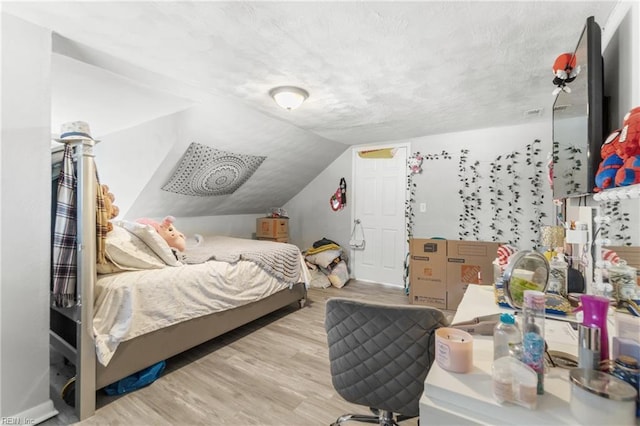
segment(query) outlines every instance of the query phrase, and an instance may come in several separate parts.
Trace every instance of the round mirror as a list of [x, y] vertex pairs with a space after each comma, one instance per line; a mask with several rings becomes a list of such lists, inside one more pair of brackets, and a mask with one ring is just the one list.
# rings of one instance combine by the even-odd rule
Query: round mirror
[[511, 307], [515, 309], [521, 309], [523, 304], [525, 290], [535, 290], [545, 292], [548, 282], [550, 270], [550, 265], [546, 258], [541, 254], [535, 251], [521, 251], [512, 256], [504, 272], [503, 279], [505, 297]]

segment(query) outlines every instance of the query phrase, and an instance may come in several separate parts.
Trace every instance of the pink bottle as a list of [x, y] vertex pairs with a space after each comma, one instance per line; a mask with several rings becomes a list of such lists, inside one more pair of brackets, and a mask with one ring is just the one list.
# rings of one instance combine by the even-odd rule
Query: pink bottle
[[591, 327], [597, 327], [600, 329], [601, 351], [601, 361], [608, 360], [610, 356], [609, 353], [609, 342], [607, 328], [607, 317], [609, 306], [609, 299], [601, 296], [589, 295], [580, 295], [581, 305], [576, 311], [582, 310], [584, 314], [582, 324]]

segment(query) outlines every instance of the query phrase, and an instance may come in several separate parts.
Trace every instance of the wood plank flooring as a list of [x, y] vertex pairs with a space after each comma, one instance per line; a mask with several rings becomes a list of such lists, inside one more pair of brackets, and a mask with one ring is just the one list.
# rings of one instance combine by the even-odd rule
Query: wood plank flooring
[[[329, 425], [340, 415], [351, 412], [366, 414], [368, 409], [345, 402], [334, 390], [330, 377], [324, 318], [326, 299], [336, 296], [406, 305], [409, 301], [402, 289], [352, 280], [343, 289], [309, 289], [307, 304], [302, 310], [292, 305], [168, 360], [166, 369], [162, 376], [150, 386], [120, 397], [110, 397], [99, 391], [96, 415], [80, 423], [73, 411], [62, 402], [57, 394], [71, 367], [65, 366], [59, 358], [52, 357], [52, 398], [61, 414], [42, 424], [49, 426], [68, 424], [97, 425], [269, 425]], [[408, 426], [417, 426], [417, 418], [402, 423]]]

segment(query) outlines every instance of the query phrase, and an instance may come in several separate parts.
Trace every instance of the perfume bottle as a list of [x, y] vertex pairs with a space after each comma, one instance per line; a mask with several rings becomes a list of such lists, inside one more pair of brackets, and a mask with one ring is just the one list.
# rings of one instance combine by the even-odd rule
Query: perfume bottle
[[526, 290], [524, 293], [522, 333], [523, 333], [522, 346], [522, 361], [530, 367], [536, 372], [538, 380], [537, 385], [537, 394], [540, 395], [544, 394], [544, 364], [545, 344], [544, 335], [545, 313], [545, 295], [542, 291]]

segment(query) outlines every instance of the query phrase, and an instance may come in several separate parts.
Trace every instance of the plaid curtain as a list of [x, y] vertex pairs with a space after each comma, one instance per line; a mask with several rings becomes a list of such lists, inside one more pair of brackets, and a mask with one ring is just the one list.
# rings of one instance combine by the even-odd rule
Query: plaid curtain
[[75, 302], [77, 267], [76, 237], [77, 233], [76, 186], [77, 182], [72, 155], [73, 148], [68, 143], [65, 148], [58, 185], [57, 196], [56, 217], [53, 238], [53, 247], [52, 272], [54, 304], [59, 307], [72, 307]]

